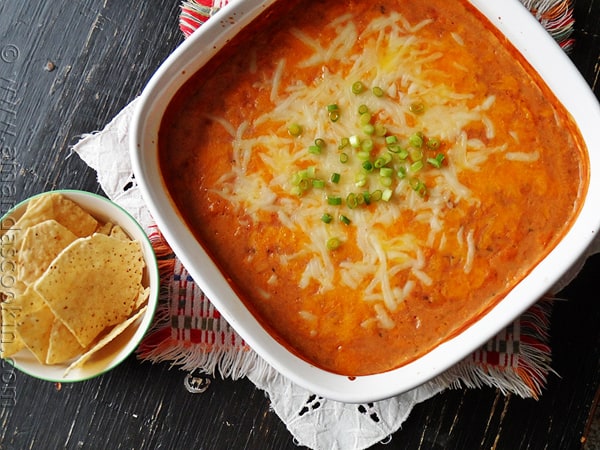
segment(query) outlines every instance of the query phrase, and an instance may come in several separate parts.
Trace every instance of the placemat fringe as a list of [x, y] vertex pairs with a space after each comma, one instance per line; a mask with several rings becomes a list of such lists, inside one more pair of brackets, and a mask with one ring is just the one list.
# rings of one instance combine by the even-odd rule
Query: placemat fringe
[[161, 285], [158, 304], [153, 325], [136, 352], [138, 358], [155, 363], [169, 361], [172, 366], [177, 366], [182, 370], [201, 372], [213, 376], [218, 373], [224, 378], [240, 379], [246, 376], [250, 371], [254, 371], [267, 364], [246, 345], [237, 343], [230, 345], [213, 345], [207, 342], [197, 343], [183, 341], [174, 336], [171, 324], [172, 317], [171, 313], [172, 283], [175, 269], [176, 257], [173, 251], [155, 224], [147, 232], [158, 262], [159, 274]]
[[468, 357], [442, 374], [442, 378], [448, 382], [451, 388], [479, 388], [483, 386], [489, 386], [497, 388], [504, 394], [513, 393], [523, 398], [533, 398], [537, 400], [546, 384], [547, 376], [554, 372], [551, 367], [551, 350], [548, 344], [549, 338], [548, 330], [552, 308], [552, 299], [544, 297], [519, 317], [520, 327], [520, 332], [518, 349], [512, 349], [519, 352], [519, 357], [515, 359], [516, 363], [510, 364], [513, 359], [511, 352], [506, 349], [502, 352], [497, 351], [495, 357], [505, 359], [509, 364], [503, 365], [489, 363], [484, 360], [495, 353], [488, 348], [483, 348]]

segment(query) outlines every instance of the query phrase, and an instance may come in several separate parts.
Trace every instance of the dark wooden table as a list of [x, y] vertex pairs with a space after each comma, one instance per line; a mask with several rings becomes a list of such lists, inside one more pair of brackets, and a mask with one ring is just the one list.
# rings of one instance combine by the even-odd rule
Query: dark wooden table
[[[69, 150], [82, 134], [100, 129], [139, 93], [161, 62], [182, 40], [177, 24], [179, 0], [134, 1], [130, 0], [0, 0], [0, 205], [2, 213], [19, 200], [39, 192], [57, 188], [74, 188], [100, 192], [94, 172]], [[28, 377], [4, 363], [0, 368], [0, 449], [118, 448], [297, 449], [285, 426], [269, 408], [269, 400], [248, 381], [214, 380], [205, 394], [190, 394], [183, 388], [184, 373], [167, 365], [141, 363], [132, 357], [114, 371], [87, 382], [59, 386]], [[447, 391], [417, 406], [402, 428], [384, 448], [429, 449], [578, 449], [585, 437], [600, 382], [600, 310], [595, 285], [600, 268], [600, 258], [591, 258], [579, 277], [560, 295], [569, 301], [556, 303], [552, 319], [553, 368], [558, 375], [551, 375], [541, 400], [525, 400], [490, 389]], [[600, 0], [576, 0], [576, 44], [571, 57], [595, 92], [600, 97]]]

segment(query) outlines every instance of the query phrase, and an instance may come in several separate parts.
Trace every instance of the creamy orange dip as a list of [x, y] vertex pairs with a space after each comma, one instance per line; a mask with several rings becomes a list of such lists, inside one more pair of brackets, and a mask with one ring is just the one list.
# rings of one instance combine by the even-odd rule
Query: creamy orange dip
[[363, 375], [391, 370], [419, 357], [473, 322], [501, 300], [558, 242], [575, 218], [588, 182], [588, 164], [585, 147], [571, 118], [519, 54], [466, 1], [281, 1], [240, 34], [182, 88], [165, 113], [160, 132], [159, 151], [163, 180], [180, 213], [251, 311], [273, 336], [304, 359], [324, 369], [347, 375]]

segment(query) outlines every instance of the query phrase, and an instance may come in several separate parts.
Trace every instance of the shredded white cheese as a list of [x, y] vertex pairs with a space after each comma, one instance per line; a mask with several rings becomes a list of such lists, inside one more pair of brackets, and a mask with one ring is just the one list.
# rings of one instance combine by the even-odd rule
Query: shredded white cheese
[[[495, 98], [491, 95], [478, 105], [470, 106], [472, 94], [454, 91], [450, 85], [431, 81], [432, 75], [438, 80], [444, 76], [436, 71], [434, 63], [444, 57], [433, 42], [424, 41], [417, 33], [432, 22], [428, 19], [412, 25], [398, 12], [375, 19], [360, 35], [350, 13], [332, 22], [336, 38], [330, 41], [319, 40], [296, 29], [291, 30], [292, 35], [312, 51], [309, 57], [298, 61], [294, 57], [277, 61], [275, 72], [254, 87], [268, 90], [273, 105], [271, 110], [235, 129], [222, 118], [210, 117], [222, 125], [233, 138], [232, 151], [234, 163], [232, 172], [221, 178], [218, 193], [257, 222], [264, 213], [276, 214], [282, 226], [306, 236], [308, 242], [298, 253], [279, 255], [283, 264], [301, 256], [309, 261], [297, 282], [300, 290], [316, 286], [321, 293], [333, 289], [336, 283], [353, 290], [362, 289], [365, 301], [373, 303], [374, 317], [363, 322], [362, 326], [394, 327], [391, 315], [418, 285], [429, 286], [434, 282], [428, 272], [423, 249], [436, 247], [443, 249], [452, 239], [462, 247], [465, 273], [471, 271], [476, 249], [474, 231], [461, 228], [453, 236], [444, 228], [445, 212], [448, 207], [463, 202], [476, 205], [479, 199], [458, 179], [462, 171], [478, 171], [490, 155], [506, 151], [506, 146], [489, 147], [479, 139], [471, 138], [466, 131], [471, 123], [482, 125], [488, 140], [495, 136], [495, 126], [485, 113], [494, 107]], [[303, 167], [316, 166], [316, 177], [324, 179], [334, 171], [342, 174], [339, 184], [328, 183], [328, 193], [344, 197], [357, 190], [355, 176], [361, 163], [355, 158], [340, 166], [339, 152], [329, 150], [337, 147], [341, 139], [356, 133], [356, 122], [345, 117], [332, 125], [325, 106], [335, 102], [343, 112], [354, 111], [363, 103], [372, 111], [379, 111], [390, 132], [406, 136], [419, 131], [432, 134], [449, 144], [447, 158], [425, 199], [412, 189], [405, 180], [394, 185], [393, 201], [380, 203], [374, 213], [360, 208], [346, 211], [356, 232], [356, 246], [360, 252], [358, 259], [334, 265], [326, 243], [332, 235], [347, 239], [347, 226], [336, 222], [325, 224], [319, 219], [327, 207], [320, 189], [308, 190], [301, 198], [291, 195], [293, 174]], [[414, 215], [414, 221], [429, 228], [426, 241], [421, 241], [409, 231], [399, 236], [387, 236], [383, 230], [407, 211]], [[299, 68], [319, 68], [321, 76], [309, 82], [298, 80], [289, 86], [281, 82], [296, 70], [295, 65]], [[385, 96], [357, 96], [351, 92], [349, 80], [360, 80], [384, 90]], [[425, 102], [428, 108], [419, 118], [418, 127], [406, 121], [406, 113], [414, 102]], [[311, 155], [305, 150], [319, 137], [327, 139], [327, 147], [321, 155]], [[506, 153], [506, 158], [518, 161], [531, 161], [538, 157], [536, 153], [513, 153]], [[304, 129], [299, 137], [292, 137], [285, 131], [288, 123], [300, 123]], [[261, 162], [266, 171], [253, 171], [249, 169], [254, 158]], [[252, 131], [265, 125], [271, 130], [267, 135], [256, 135]], [[370, 49], [356, 55], [355, 42], [359, 42]], [[315, 320], [311, 311], [302, 311], [301, 316], [308, 321]], [[328, 69], [339, 64], [347, 69], [337, 74]], [[459, 33], [453, 33], [452, 37], [458, 45], [465, 45]], [[252, 56], [252, 70], [260, 74], [261, 68]], [[367, 183], [376, 185], [376, 174], [370, 174]]]

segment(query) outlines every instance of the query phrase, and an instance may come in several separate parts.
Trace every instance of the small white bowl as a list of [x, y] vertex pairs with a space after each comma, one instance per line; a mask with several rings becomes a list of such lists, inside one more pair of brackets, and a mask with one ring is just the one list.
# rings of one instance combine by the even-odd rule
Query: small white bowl
[[[153, 248], [148, 237], [142, 228], [132, 216], [118, 205], [104, 197], [89, 192], [74, 190], [57, 190], [52, 192], [61, 194], [76, 203], [98, 220], [102, 222], [110, 222], [121, 227], [132, 239], [140, 242], [146, 265], [143, 276], [143, 284], [150, 287], [150, 292], [145, 313], [134, 322], [120, 335], [81, 366], [72, 370], [65, 376], [65, 371], [72, 361], [61, 364], [51, 365], [42, 365], [29, 350], [25, 348], [6, 360], [20, 371], [39, 379], [54, 382], [75, 382], [89, 379], [111, 370], [128, 357], [137, 347], [152, 323], [158, 301], [159, 285], [160, 281], [157, 262]], [[48, 194], [42, 193], [19, 203], [2, 217], [2, 233], [23, 214], [29, 201], [34, 198]]]
[[357, 403], [378, 400], [404, 392], [424, 383], [463, 359], [510, 323], [548, 291], [582, 255], [600, 228], [600, 107], [593, 93], [579, 72], [556, 43], [527, 9], [517, 0], [494, 2], [486, 0], [470, 0], [527, 59], [574, 118], [589, 150], [590, 168], [590, 181], [587, 195], [575, 223], [549, 255], [491, 311], [461, 333], [411, 363], [385, 373], [351, 378], [324, 371], [298, 358], [269, 335], [248, 310], [228, 284], [224, 277], [177, 213], [163, 183], [158, 162], [158, 130], [166, 107], [179, 88], [243, 27], [259, 15], [276, 0], [240, 0], [229, 4], [198, 30], [169, 57], [152, 78], [141, 96], [130, 130], [130, 147], [133, 167], [138, 184], [151, 212], [169, 243], [195, 280], [230, 324], [256, 352], [282, 374], [312, 392], [334, 400]]

